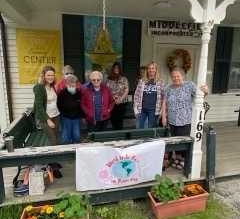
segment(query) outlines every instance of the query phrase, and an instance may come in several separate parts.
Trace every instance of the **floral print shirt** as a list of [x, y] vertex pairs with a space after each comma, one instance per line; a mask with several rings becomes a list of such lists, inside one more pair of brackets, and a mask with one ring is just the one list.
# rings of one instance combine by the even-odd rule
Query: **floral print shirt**
[[191, 124], [192, 114], [192, 100], [195, 95], [196, 95], [196, 86], [193, 82], [189, 81], [185, 81], [180, 87], [174, 87], [173, 85], [169, 85], [165, 88], [164, 97], [166, 101], [167, 109], [168, 123], [175, 126], [183, 126], [189, 124]]
[[[108, 79], [106, 81], [106, 86], [111, 90], [113, 97], [115, 96], [122, 97], [122, 96], [128, 87], [129, 87], [127, 78], [123, 76], [121, 76], [117, 81]], [[128, 101], [126, 96], [126, 98], [122, 101], [123, 103]]]

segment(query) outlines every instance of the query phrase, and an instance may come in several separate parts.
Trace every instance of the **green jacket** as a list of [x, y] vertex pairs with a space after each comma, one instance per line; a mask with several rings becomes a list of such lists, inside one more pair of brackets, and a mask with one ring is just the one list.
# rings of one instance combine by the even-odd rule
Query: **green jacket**
[[44, 85], [42, 84], [37, 84], [33, 87], [34, 97], [35, 95], [34, 104], [34, 109], [35, 119], [39, 120], [40, 121], [45, 121], [49, 118], [46, 112], [47, 102], [47, 93]]

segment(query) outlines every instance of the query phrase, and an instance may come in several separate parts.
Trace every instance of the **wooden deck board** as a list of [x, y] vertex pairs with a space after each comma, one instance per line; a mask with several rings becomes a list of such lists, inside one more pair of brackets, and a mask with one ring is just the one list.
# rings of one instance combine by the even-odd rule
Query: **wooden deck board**
[[[238, 127], [236, 122], [228, 122], [224, 123], [216, 123], [212, 124], [213, 127], [217, 134], [216, 157], [216, 176], [219, 177], [235, 175], [240, 174], [240, 167], [239, 163], [240, 157], [240, 127]], [[6, 200], [3, 205], [10, 204], [26, 202], [34, 202], [38, 201], [55, 199], [57, 193], [64, 191], [65, 192], [75, 192], [75, 167], [74, 162], [64, 162], [62, 172], [64, 177], [60, 179], [55, 180], [54, 184], [49, 186], [46, 190], [44, 195], [40, 196], [30, 196], [18, 198], [13, 197], [12, 186], [12, 179], [16, 172], [16, 168], [4, 168], [3, 170], [5, 180], [6, 196]], [[171, 178], [176, 179], [183, 176], [182, 172], [171, 168], [168, 168], [163, 174]], [[203, 144], [202, 179], [205, 173], [205, 156], [205, 147]]]

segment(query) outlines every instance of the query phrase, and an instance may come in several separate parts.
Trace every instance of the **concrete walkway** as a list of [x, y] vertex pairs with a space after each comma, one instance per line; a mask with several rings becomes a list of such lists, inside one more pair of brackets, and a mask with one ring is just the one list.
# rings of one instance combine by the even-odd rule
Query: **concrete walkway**
[[237, 179], [226, 180], [228, 181], [218, 182], [216, 185], [216, 193], [214, 194], [215, 198], [221, 201], [231, 208], [232, 209], [234, 213], [231, 219], [240, 219], [240, 178], [235, 178]]

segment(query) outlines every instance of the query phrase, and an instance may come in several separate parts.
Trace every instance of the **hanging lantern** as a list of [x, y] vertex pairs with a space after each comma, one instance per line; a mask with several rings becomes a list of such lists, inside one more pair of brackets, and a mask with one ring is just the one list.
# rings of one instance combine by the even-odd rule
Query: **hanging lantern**
[[110, 64], [111, 64], [116, 60], [118, 56], [117, 53], [115, 53], [113, 49], [112, 44], [111, 38], [106, 26], [106, 4], [105, 0], [103, 0], [103, 14], [102, 27], [101, 27], [96, 35], [96, 38], [94, 50], [88, 54], [92, 63], [99, 65], [104, 69]]

